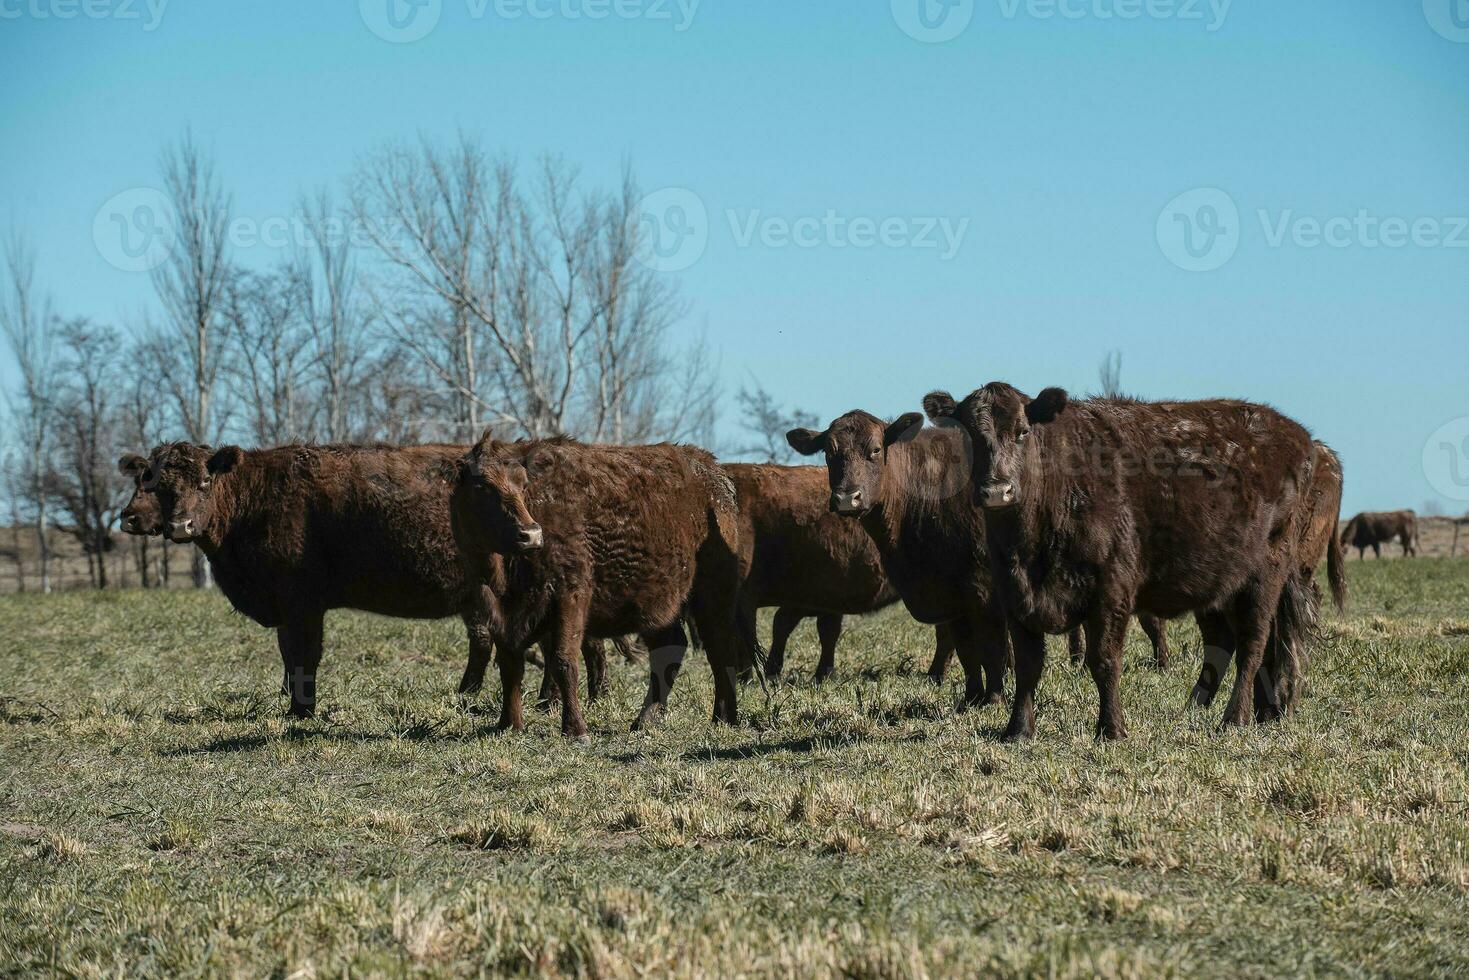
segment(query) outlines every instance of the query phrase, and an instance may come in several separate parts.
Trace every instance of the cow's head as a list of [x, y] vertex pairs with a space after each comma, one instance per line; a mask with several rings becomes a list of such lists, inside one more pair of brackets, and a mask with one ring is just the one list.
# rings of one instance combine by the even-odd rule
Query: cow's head
[[910, 438], [922, 428], [922, 416], [917, 413], [907, 413], [890, 424], [862, 410], [853, 410], [833, 421], [826, 430], [819, 432], [804, 428], [791, 429], [787, 434], [787, 442], [799, 453], [810, 456], [822, 451], [825, 456], [831, 493], [830, 507], [833, 512], [849, 516], [860, 516], [871, 510], [879, 497], [888, 448], [901, 439]]
[[121, 457], [118, 463], [119, 472], [133, 480], [133, 494], [119, 516], [119, 524], [122, 531], [131, 535], [154, 536], [162, 532], [162, 517], [158, 497], [154, 490], [154, 483], [149, 459], [134, 453], [128, 453]]
[[502, 554], [522, 554], [540, 549], [544, 543], [544, 531], [527, 509], [526, 498], [530, 483], [529, 467], [535, 465], [513, 447], [494, 441], [487, 432], [458, 462], [458, 473], [451, 501], [451, 513], [455, 535], [466, 554], [481, 551]]
[[209, 446], [180, 442], [157, 447], [140, 468], [140, 457], [125, 456], [119, 467], [136, 474], [137, 488], [128, 506], [137, 516], [135, 533], [162, 533], [176, 543], [193, 542], [208, 535], [217, 518], [216, 481], [233, 471], [245, 455], [239, 446], [226, 446], [216, 450]]
[[972, 446], [972, 491], [974, 503], [988, 510], [1000, 510], [1019, 504], [1025, 492], [1020, 475], [1037, 471], [1026, 464], [1038, 457], [1039, 446], [1030, 436], [1033, 428], [1051, 423], [1067, 408], [1068, 396], [1062, 388], [1045, 388], [1034, 400], [1004, 382], [991, 382], [957, 403], [947, 392], [932, 392], [922, 400], [929, 419], [952, 418], [963, 426], [970, 438]]

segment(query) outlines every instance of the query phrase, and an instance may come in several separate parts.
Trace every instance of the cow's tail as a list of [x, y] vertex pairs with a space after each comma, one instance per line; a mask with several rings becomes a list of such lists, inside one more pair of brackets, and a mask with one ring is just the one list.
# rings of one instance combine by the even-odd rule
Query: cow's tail
[[1347, 584], [1344, 566], [1345, 562], [1344, 550], [1340, 541], [1336, 536], [1332, 535], [1328, 545], [1327, 560], [1328, 578], [1333, 602], [1338, 611], [1344, 611], [1347, 599]]
[[1259, 721], [1288, 715], [1298, 702], [1303, 684], [1311, 645], [1317, 639], [1321, 595], [1318, 587], [1293, 570], [1281, 592], [1274, 623], [1256, 688], [1256, 714]]

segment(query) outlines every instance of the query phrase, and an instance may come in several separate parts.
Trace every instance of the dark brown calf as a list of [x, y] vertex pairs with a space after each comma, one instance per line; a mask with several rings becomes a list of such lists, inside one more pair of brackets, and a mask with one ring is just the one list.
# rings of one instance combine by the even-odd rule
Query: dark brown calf
[[[1295, 693], [1314, 608], [1312, 592], [1300, 580], [1298, 552], [1306, 508], [1298, 500], [1311, 486], [1315, 449], [1303, 427], [1265, 406], [1236, 401], [1144, 402], [1127, 399], [1070, 400], [1062, 389], [1048, 388], [1033, 400], [1009, 385], [995, 381], [958, 402], [938, 391], [923, 400], [930, 418], [958, 420], [971, 442], [972, 497], [982, 507], [994, 572], [1010, 619], [1017, 687], [1007, 740], [1034, 734], [1034, 697], [1045, 659], [1044, 634], [1083, 625], [1087, 636], [1086, 660], [1099, 692], [1098, 736], [1117, 739], [1127, 734], [1118, 696], [1122, 643], [1129, 615], [1136, 609], [1167, 618], [1190, 611], [1219, 612], [1229, 624], [1237, 649], [1237, 674], [1225, 724], [1245, 724], [1254, 718], [1255, 683], [1273, 626], [1279, 632], [1280, 672], [1291, 675], [1277, 687]], [[1268, 706], [1267, 717], [1290, 709], [1290, 702]]]
[[[843, 615], [871, 613], [898, 601], [899, 596], [886, 577], [878, 551], [860, 525], [830, 512], [826, 470], [820, 467], [767, 464], [727, 464], [723, 467], [734, 483], [740, 504], [742, 559], [748, 570], [741, 589], [741, 615], [749, 618], [758, 607], [780, 606], [773, 619], [771, 648], [766, 658], [766, 675], [772, 679], [781, 676], [787, 638], [802, 618], [815, 615], [822, 653], [814, 678], [819, 682], [831, 676]], [[929, 673], [936, 682], [941, 681], [953, 644], [940, 634]], [[753, 621], [748, 621], [743, 632], [753, 629]]]
[[1381, 544], [1397, 537], [1402, 547], [1404, 557], [1417, 555], [1417, 514], [1411, 509], [1389, 512], [1362, 512], [1351, 518], [1341, 532], [1340, 541], [1344, 547], [1356, 547], [1359, 552], [1359, 561], [1365, 557], [1365, 549], [1371, 546], [1376, 557], [1381, 558]]
[[485, 436], [461, 460], [451, 503], [453, 533], [469, 573], [495, 597], [494, 631], [501, 650], [500, 667], [505, 696], [500, 725], [514, 730], [522, 726], [520, 694], [524, 658], [507, 654], [544, 638], [551, 675], [562, 693], [562, 731], [570, 737], [585, 738], [586, 728], [576, 697], [575, 655], [585, 636], [608, 637], [637, 632], [649, 644], [652, 670], [648, 695], [635, 727], [658, 720], [687, 643], [681, 621], [686, 609], [707, 651], [715, 682], [714, 720], [737, 722], [735, 679], [739, 651], [733, 633], [740, 566], [737, 505], [733, 486], [710, 454], [690, 447], [666, 445], [632, 447], [588, 446], [564, 438], [503, 444]]

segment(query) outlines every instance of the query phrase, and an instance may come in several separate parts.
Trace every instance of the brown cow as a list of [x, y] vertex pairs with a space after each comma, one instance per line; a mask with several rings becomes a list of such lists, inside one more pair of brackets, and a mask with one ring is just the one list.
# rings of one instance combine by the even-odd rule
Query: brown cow
[[[1238, 645], [1235, 687], [1223, 722], [1242, 725], [1253, 719], [1255, 685], [1273, 625], [1280, 635], [1276, 690], [1296, 694], [1317, 597], [1301, 580], [1297, 553], [1306, 509], [1297, 500], [1311, 485], [1315, 449], [1305, 428], [1265, 406], [1230, 400], [1151, 403], [1116, 397], [1072, 402], [1060, 388], [1048, 388], [1033, 400], [1009, 385], [994, 381], [957, 403], [945, 392], [933, 392], [923, 400], [930, 418], [955, 418], [972, 441], [972, 498], [983, 510], [985, 527], [1015, 646], [1016, 694], [1006, 739], [1034, 735], [1034, 697], [1045, 659], [1044, 634], [1084, 625], [1087, 636], [1086, 660], [1099, 692], [1098, 736], [1119, 739], [1127, 734], [1118, 696], [1122, 644], [1128, 617], [1137, 608], [1166, 618], [1189, 611], [1218, 611]], [[1267, 706], [1266, 718], [1291, 709], [1290, 701]]]
[[[192, 542], [208, 556], [219, 588], [235, 609], [276, 631], [293, 717], [308, 717], [315, 712], [315, 679], [322, 651], [324, 613], [332, 608], [353, 608], [401, 618], [462, 617], [471, 646], [460, 693], [479, 691], [492, 650], [487, 595], [465, 576], [451, 536], [448, 506], [455, 464], [468, 446], [294, 446], [248, 451], [230, 445], [218, 450], [183, 442], [159, 446], [147, 459], [131, 453], [119, 460], [119, 469], [135, 478], [135, 493], [120, 516], [123, 530], [136, 535], [166, 534], [175, 542]], [[603, 691], [600, 650], [588, 648], [589, 698]]]
[[521, 728], [520, 686], [524, 659], [507, 654], [539, 639], [549, 640], [547, 663], [562, 693], [562, 734], [582, 740], [588, 732], [575, 696], [575, 653], [585, 636], [608, 637], [638, 632], [651, 648], [649, 693], [634, 728], [658, 721], [686, 645], [681, 619], [687, 609], [707, 651], [715, 683], [714, 720], [737, 722], [735, 677], [739, 650], [733, 634], [740, 569], [738, 510], [734, 487], [709, 452], [685, 446], [588, 446], [563, 438], [503, 444], [486, 435], [461, 459], [451, 501], [452, 529], [467, 568], [496, 598], [495, 634], [501, 649], [500, 666], [505, 692], [501, 726]]
[[[884, 568], [912, 615], [920, 621], [944, 623], [970, 646], [971, 663], [1009, 657], [1003, 626], [1003, 610], [991, 596], [992, 587], [982, 519], [963, 491], [969, 477], [964, 461], [964, 437], [956, 425], [921, 429], [921, 417], [911, 413], [891, 425], [864, 411], [855, 410], [835, 419], [824, 433], [798, 427], [787, 434], [788, 442], [801, 454], [826, 453], [831, 510], [858, 518], [882, 555]], [[983, 687], [976, 687], [980, 675], [966, 664], [966, 704], [1003, 701], [1003, 658]], [[1151, 617], [1138, 617], [1154, 647], [1155, 665], [1165, 667], [1169, 657], [1164, 623]]]
[[[1308, 516], [1302, 523], [1298, 556], [1301, 582], [1316, 591], [1315, 574], [1322, 561], [1326, 561], [1329, 584], [1334, 604], [1339, 611], [1346, 609], [1347, 589], [1342, 548], [1336, 534], [1343, 491], [1343, 472], [1338, 454], [1325, 444], [1316, 440], [1311, 492], [1298, 498]], [[1234, 652], [1234, 642], [1227, 619], [1216, 613], [1200, 613], [1199, 619], [1201, 631], [1206, 636], [1204, 660], [1199, 679], [1190, 696], [1190, 703], [1202, 707], [1210, 706]], [[1273, 630], [1266, 648], [1265, 672], [1278, 683], [1292, 683], [1291, 674], [1280, 671], [1274, 660], [1279, 639]], [[1266, 689], [1260, 686], [1257, 690], [1257, 719], [1264, 720], [1272, 698], [1279, 703], [1290, 703], [1294, 696], [1287, 690], [1279, 690], [1261, 700], [1259, 694]]]
[[1344, 547], [1357, 547], [1360, 561], [1365, 558], [1365, 549], [1371, 546], [1376, 557], [1381, 558], [1381, 543], [1397, 538], [1402, 546], [1404, 557], [1416, 556], [1418, 536], [1416, 512], [1410, 509], [1389, 512], [1362, 512], [1351, 518], [1341, 532], [1340, 541]]
[[965, 705], [1002, 703], [1004, 675], [1008, 657], [1003, 610], [990, 587], [990, 576], [978, 511], [963, 500], [955, 464], [959, 457], [958, 433], [952, 429], [922, 429], [910, 419], [890, 424], [864, 411], [854, 410], [834, 420], [823, 432], [797, 427], [786, 434], [789, 444], [802, 455], [826, 454], [830, 510], [858, 520], [879, 551], [887, 577], [914, 618], [925, 623], [948, 624], [966, 677]]
[[[826, 471], [821, 467], [768, 464], [727, 464], [723, 466], [733, 482], [740, 502], [742, 558], [748, 569], [741, 591], [741, 615], [748, 618], [743, 633], [753, 629], [752, 610], [773, 605], [780, 606], [773, 619], [771, 648], [765, 660], [766, 676], [775, 679], [781, 675], [788, 636], [802, 618], [815, 615], [822, 654], [814, 677], [818, 683], [831, 675], [843, 614], [870, 613], [896, 602], [900, 596], [887, 580], [878, 551], [860, 525], [829, 512]], [[928, 675], [940, 683], [953, 647], [944, 630], [936, 638], [936, 651]]]

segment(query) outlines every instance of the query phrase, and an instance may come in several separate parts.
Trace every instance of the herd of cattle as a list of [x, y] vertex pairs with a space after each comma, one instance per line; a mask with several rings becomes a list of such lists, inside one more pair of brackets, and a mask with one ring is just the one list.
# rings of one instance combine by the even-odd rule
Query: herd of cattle
[[802, 617], [816, 616], [821, 645], [818, 680], [830, 674], [843, 615], [870, 612], [901, 600], [913, 618], [936, 628], [930, 676], [940, 682], [952, 654], [965, 671], [965, 705], [1004, 704], [1008, 669], [1014, 672], [1007, 740], [1032, 736], [1048, 634], [1069, 634], [1072, 658], [1084, 661], [1098, 687], [1100, 738], [1126, 736], [1118, 694], [1124, 633], [1134, 615], [1152, 640], [1158, 666], [1168, 661], [1164, 620], [1192, 612], [1205, 642], [1205, 663], [1191, 698], [1209, 705], [1231, 659], [1237, 668], [1224, 724], [1271, 720], [1295, 706], [1322, 594], [1312, 579], [1324, 557], [1335, 604], [1344, 603], [1343, 544], [1363, 548], [1395, 533], [1410, 547], [1412, 527], [1361, 516], [1337, 536], [1343, 470], [1334, 451], [1267, 406], [1232, 400], [1149, 402], [1120, 398], [1073, 400], [1056, 387], [1032, 397], [997, 381], [958, 401], [939, 391], [923, 398], [923, 409], [888, 422], [859, 409], [836, 418], [825, 430], [793, 429], [786, 438], [801, 455], [824, 455], [825, 467], [721, 463], [703, 449], [679, 445], [601, 446], [560, 438], [503, 442], [487, 434], [474, 445], [362, 446], [302, 445], [256, 450], [173, 442], [119, 461], [136, 488], [121, 518], [124, 531], [195, 544], [208, 558], [218, 587], [238, 611], [276, 632], [293, 716], [313, 715], [326, 610], [352, 608], [405, 618], [462, 617], [470, 649], [459, 691], [477, 692], [494, 653], [503, 689], [500, 728], [520, 730], [526, 653], [539, 643], [569, 737], [587, 736], [578, 695], [578, 660], [587, 659], [589, 697], [604, 690], [601, 640], [637, 635], [650, 649], [648, 691], [633, 728], [659, 722], [691, 637], [705, 650], [714, 675], [714, 720], [735, 723], [739, 676], [760, 658], [754, 610], [777, 606], [767, 674], [780, 675], [786, 637]]

